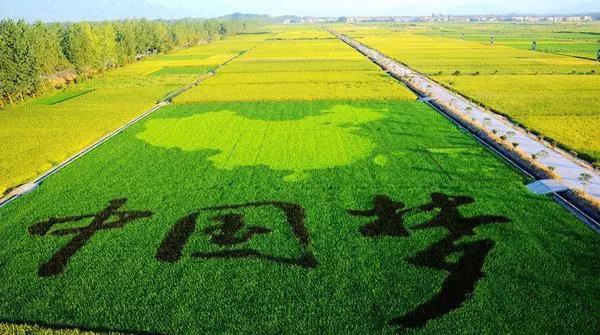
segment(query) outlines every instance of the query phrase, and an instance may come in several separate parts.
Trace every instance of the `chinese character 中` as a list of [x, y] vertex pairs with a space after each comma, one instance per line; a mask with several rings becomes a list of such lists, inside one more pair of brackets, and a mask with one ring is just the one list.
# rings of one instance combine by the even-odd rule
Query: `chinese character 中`
[[[76, 253], [99, 231], [104, 230], [121, 228], [130, 222], [143, 218], [151, 217], [153, 213], [149, 211], [126, 211], [120, 210], [126, 203], [128, 199], [116, 199], [111, 201], [107, 207], [98, 213], [88, 214], [58, 218], [53, 218], [37, 223], [29, 228], [28, 230], [31, 235], [40, 236], [50, 235], [57, 236], [66, 236], [73, 235], [72, 239], [52, 256], [50, 260], [42, 264], [38, 270], [38, 275], [42, 277], [49, 277], [57, 275], [63, 272], [71, 258]], [[49, 232], [56, 225], [72, 222], [78, 222], [86, 219], [92, 219], [90, 224], [83, 227], [59, 229]], [[111, 221], [112, 217], [116, 217], [115, 219]]]

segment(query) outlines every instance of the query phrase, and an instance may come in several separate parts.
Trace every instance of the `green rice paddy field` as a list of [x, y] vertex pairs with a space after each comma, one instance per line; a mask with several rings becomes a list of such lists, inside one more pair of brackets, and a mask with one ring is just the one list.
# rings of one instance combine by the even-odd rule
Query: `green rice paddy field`
[[[442, 36], [452, 38], [458, 38], [485, 43], [489, 43], [492, 36], [495, 44], [509, 46], [526, 50], [531, 50], [533, 42], [536, 41], [536, 51], [574, 56], [596, 60], [600, 46], [600, 24], [596, 21], [590, 22], [561, 22], [553, 23], [549, 22], [541, 23], [500, 23], [496, 22], [478, 23], [434, 23], [421, 25], [415, 30], [422, 34], [433, 36]], [[396, 30], [406, 30], [407, 26], [397, 26]]]
[[[0, 209], [0, 321], [130, 333], [193, 334], [414, 334], [477, 334], [520, 333], [595, 334], [600, 327], [600, 237], [548, 197], [533, 195], [523, 185], [529, 181], [425, 104], [357, 52], [316, 27], [273, 28], [273, 37], [220, 68], [216, 75], [46, 180], [39, 189]], [[0, 331], [24, 334], [33, 329], [4, 325]]]
[[104, 135], [118, 128], [150, 108], [171, 93], [194, 81], [199, 75], [207, 72], [255, 45], [268, 37], [262, 36], [250, 35], [242, 37], [235, 37], [188, 49], [178, 51], [171, 54], [154, 56], [140, 62], [107, 73], [101, 76], [67, 88], [46, 96], [0, 110], [0, 151], [2, 155], [0, 167], [0, 194], [29, 180], [46, 171], [97, 140]]
[[[374, 26], [343, 25], [336, 29], [404, 63], [452, 89], [496, 111], [508, 116], [517, 122], [559, 144], [591, 162], [600, 160], [600, 87], [600, 62], [546, 52], [534, 52], [510, 42], [517, 40], [527, 34], [534, 34], [556, 40], [557, 31], [571, 30], [600, 32], [600, 26], [596, 23], [584, 28], [570, 25], [553, 25], [543, 28], [529, 25], [471, 24], [448, 23], [433, 25], [419, 25], [407, 27], [382, 25]], [[489, 34], [495, 34], [495, 45], [490, 45]], [[588, 45], [600, 48], [600, 44], [588, 40]], [[486, 34], [488, 39], [476, 38]], [[580, 33], [587, 38], [593, 35]], [[464, 32], [465, 38], [459, 36]]]

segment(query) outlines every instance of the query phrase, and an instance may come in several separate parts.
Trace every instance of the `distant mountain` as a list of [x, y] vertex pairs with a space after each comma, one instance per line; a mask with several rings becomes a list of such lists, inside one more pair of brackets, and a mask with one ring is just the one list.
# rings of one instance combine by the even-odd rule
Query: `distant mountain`
[[34, 21], [39, 20], [48, 22], [59, 21], [101, 20], [131, 18], [162, 18], [166, 19], [175, 18], [182, 14], [170, 8], [143, 0], [79, 0], [75, 1], [69, 0], [23, 0], [19, 1], [11, 0], [0, 0], [0, 18], [24, 19], [28, 21]]
[[[193, 2], [181, 0], [5, 0], [0, 0], [0, 18], [24, 19], [31, 22], [38, 20], [47, 22], [60, 21], [79, 21], [84, 20], [93, 21], [130, 18], [171, 19], [186, 17], [212, 17], [239, 10], [241, 6], [230, 0], [222, 2], [216, 6], [204, 0]], [[414, 6], [392, 1], [379, 2], [375, 1], [368, 6], [361, 7], [359, 11], [355, 10], [344, 14], [344, 8], [340, 8], [340, 13], [330, 13], [330, 16], [368, 15], [428, 15], [433, 12], [454, 15], [507, 14], [513, 13], [530, 14], [578, 14], [596, 12], [600, 12], [600, 1], [586, 1], [569, 4], [560, 3], [535, 6], [524, 1], [521, 6], [510, 5], [508, 1], [504, 4], [507, 8], [489, 3], [490, 0], [474, 0], [458, 6], [447, 3], [434, 8], [425, 5], [419, 6]], [[231, 19], [261, 19], [269, 21], [268, 15], [261, 15], [237, 13], [220, 17]], [[283, 15], [269, 20], [275, 21], [282, 20]], [[262, 8], [266, 13], [274, 8]], [[261, 10], [259, 6], [248, 11]], [[280, 4], [284, 9], [286, 4]]]

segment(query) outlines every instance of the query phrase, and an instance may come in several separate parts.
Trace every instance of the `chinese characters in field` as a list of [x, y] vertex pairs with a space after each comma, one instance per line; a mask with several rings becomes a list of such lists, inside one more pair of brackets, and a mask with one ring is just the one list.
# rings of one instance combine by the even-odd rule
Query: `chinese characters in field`
[[[49, 234], [55, 236], [73, 236], [67, 244], [61, 248], [52, 256], [50, 260], [44, 263], [39, 267], [38, 274], [42, 277], [50, 277], [62, 273], [73, 255], [79, 251], [97, 233], [103, 230], [123, 228], [127, 224], [136, 220], [152, 216], [152, 212], [148, 211], [128, 211], [120, 210], [126, 203], [127, 199], [116, 199], [111, 201], [107, 207], [96, 213], [58, 218], [51, 218], [41, 222], [37, 223], [29, 228], [29, 234], [37, 236], [44, 236]], [[83, 227], [59, 229], [51, 231], [51, 229], [58, 225], [82, 221], [87, 219], [91, 219], [91, 223]]]
[[[304, 209], [296, 204], [277, 201], [269, 201], [233, 205], [202, 208], [179, 220], [163, 240], [155, 256], [158, 261], [171, 263], [179, 261], [182, 257], [184, 248], [193, 234], [198, 233], [208, 237], [208, 242], [220, 248], [212, 251], [196, 251], [191, 254], [192, 257], [203, 259], [221, 259], [254, 258], [283, 264], [294, 265], [313, 269], [317, 264], [316, 258], [309, 249], [309, 233], [305, 226], [305, 216]], [[251, 239], [272, 234], [274, 229], [266, 226], [247, 224], [244, 212], [250, 210], [268, 210], [268, 209], [277, 211], [283, 214], [285, 222], [282, 228], [288, 229], [293, 235], [297, 244], [299, 251], [297, 255], [275, 255], [245, 246]], [[204, 213], [208, 214], [209, 225], [199, 232], [196, 232], [198, 217]]]
[[[369, 239], [406, 239], [426, 229], [442, 229], [446, 232], [443, 237], [406, 260], [408, 264], [421, 268], [443, 271], [446, 275], [439, 292], [408, 312], [391, 320], [390, 325], [406, 328], [421, 328], [428, 322], [443, 316], [460, 307], [474, 294], [477, 283], [484, 275], [484, 263], [494, 244], [493, 240], [486, 238], [473, 238], [476, 234], [475, 229], [483, 225], [506, 223], [510, 220], [504, 216], [482, 215], [466, 217], [460, 211], [460, 207], [472, 204], [476, 201], [470, 196], [452, 196], [441, 193], [432, 193], [427, 203], [412, 207], [384, 195], [373, 196], [371, 209], [348, 209], [348, 220], [368, 221], [357, 229], [361, 237]], [[261, 201], [238, 204], [199, 208], [177, 220], [164, 236], [155, 254], [155, 260], [165, 264], [176, 263], [185, 259], [214, 260], [254, 259], [277, 264], [312, 269], [316, 268], [319, 263], [310, 246], [310, 234], [305, 225], [306, 218], [305, 209], [298, 204], [280, 201]], [[63, 273], [74, 255], [102, 231], [122, 228], [137, 221], [141, 224], [154, 213], [148, 211], [124, 210], [127, 199], [111, 200], [105, 208], [96, 213], [47, 219], [29, 227], [29, 234], [36, 236], [67, 236], [71, 239], [38, 268], [39, 277], [52, 277]], [[407, 226], [405, 218], [418, 213], [428, 213], [431, 219]], [[291, 245], [275, 252], [264, 246], [270, 243], [279, 246], [286, 242]], [[204, 249], [191, 242], [195, 239], [204, 241]], [[76, 223], [85, 221], [91, 222], [81, 227], [71, 227]]]

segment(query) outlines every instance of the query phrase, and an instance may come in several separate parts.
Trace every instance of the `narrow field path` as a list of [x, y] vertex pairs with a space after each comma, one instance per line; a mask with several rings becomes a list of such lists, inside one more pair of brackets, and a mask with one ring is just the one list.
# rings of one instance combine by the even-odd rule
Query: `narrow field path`
[[78, 159], [127, 129], [163, 107], [171, 104], [173, 99], [194, 87], [200, 84], [207, 79], [215, 75], [218, 69], [239, 57], [245, 53], [255, 48], [264, 43], [263, 40], [244, 51], [232, 57], [215, 67], [207, 73], [203, 74], [189, 84], [175, 91], [168, 95], [151, 108], [115, 130], [97, 140], [92, 144], [78, 152], [59, 164], [53, 167], [44, 173], [32, 180], [15, 188], [4, 196], [0, 198], [0, 208], [8, 204], [23, 195], [32, 192], [39, 187], [42, 182]]
[[[485, 131], [495, 131], [498, 136], [507, 136], [512, 143], [516, 143], [519, 149], [530, 155], [536, 155], [538, 162], [552, 169], [554, 173], [560, 177], [560, 182], [568, 189], [584, 190], [587, 194], [600, 201], [600, 174], [593, 169], [590, 165], [558, 148], [554, 148], [550, 144], [540, 140], [504, 117], [488, 110], [472, 102], [466, 98], [445, 88], [432, 80], [383, 54], [344, 35], [331, 31], [335, 35], [385, 69], [392, 75], [400, 79], [417, 92], [427, 92], [427, 99], [434, 100], [443, 105], [449, 105], [462, 114], [467, 115]], [[591, 176], [587, 182], [581, 180], [582, 174]]]

